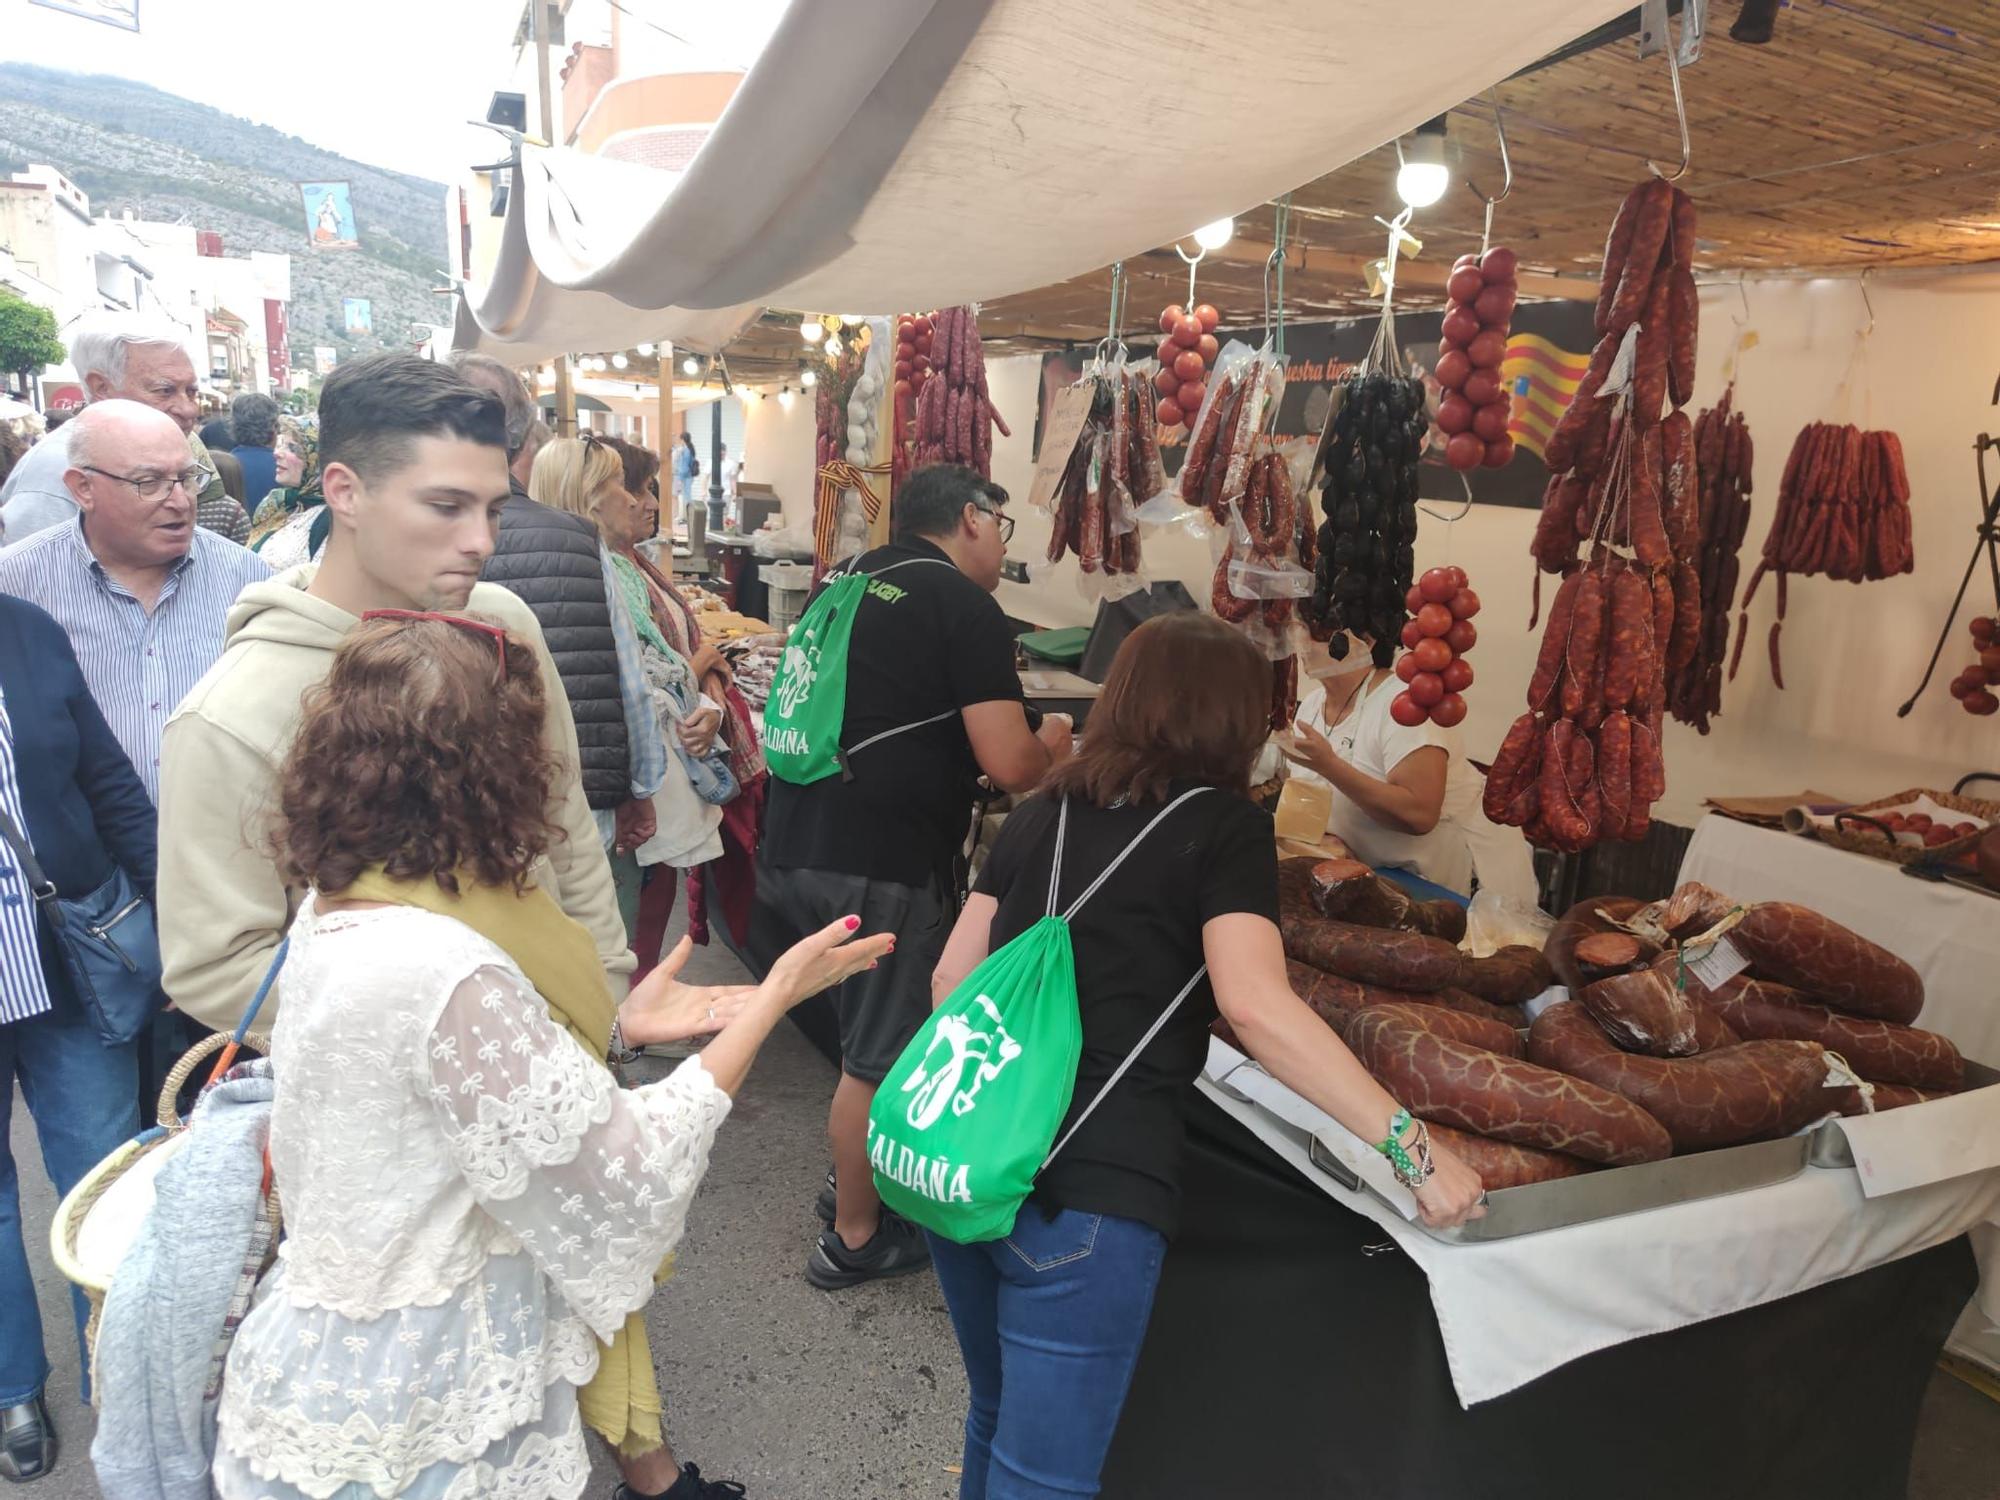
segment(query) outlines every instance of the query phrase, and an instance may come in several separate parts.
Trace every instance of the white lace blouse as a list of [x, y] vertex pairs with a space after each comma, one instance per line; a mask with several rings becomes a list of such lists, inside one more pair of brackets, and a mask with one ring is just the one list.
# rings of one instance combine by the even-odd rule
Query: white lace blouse
[[656, 1268], [677, 1241], [729, 1100], [695, 1058], [649, 1087], [625, 1091], [550, 1018], [545, 1003], [501, 949], [454, 920], [408, 907], [319, 915], [309, 897], [294, 923], [272, 1053], [277, 1085], [270, 1149], [287, 1235], [228, 1356], [213, 1477], [222, 1500], [280, 1500], [406, 1496], [422, 1500], [572, 1500], [589, 1473], [574, 1390], [595, 1372], [599, 1348], [650, 1295]]

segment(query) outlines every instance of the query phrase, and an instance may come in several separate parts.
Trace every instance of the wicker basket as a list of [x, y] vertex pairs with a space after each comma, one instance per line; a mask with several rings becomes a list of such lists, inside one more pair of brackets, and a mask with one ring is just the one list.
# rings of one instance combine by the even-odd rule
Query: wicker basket
[[[1920, 787], [1841, 811], [1832, 823], [1817, 829], [1820, 840], [1839, 849], [1908, 865], [1920, 861], [1947, 862], [1972, 849], [1984, 830], [1932, 846], [1906, 845], [1891, 837], [1880, 836], [1883, 831], [1870, 815], [1893, 810], [1922, 797], [1942, 807], [1986, 820], [1989, 825], [2000, 824], [2000, 803]], [[1860, 825], [1850, 829], [1850, 819]]]

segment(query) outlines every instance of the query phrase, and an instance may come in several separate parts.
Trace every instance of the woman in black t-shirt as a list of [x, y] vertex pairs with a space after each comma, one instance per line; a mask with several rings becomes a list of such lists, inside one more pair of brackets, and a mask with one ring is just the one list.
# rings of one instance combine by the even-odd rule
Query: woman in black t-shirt
[[[1279, 928], [1276, 853], [1270, 817], [1247, 799], [1250, 771], [1268, 729], [1269, 664], [1244, 637], [1209, 616], [1187, 613], [1157, 618], [1136, 629], [1119, 650], [1076, 757], [1052, 772], [1038, 795], [1009, 816], [934, 973], [933, 996], [943, 998], [983, 959], [1047, 912], [1061, 806], [1068, 805], [1056, 909], [1074, 901], [1176, 798], [1194, 792], [1159, 821], [1071, 921], [1083, 1041], [1072, 1105], [1058, 1140], [1081, 1118], [1004, 1239], [964, 1246], [932, 1236], [933, 1257], [966, 1364], [971, 1396], [960, 1500], [1092, 1494], [1136, 1363], [1168, 1237], [1176, 1231], [1184, 1114], [1218, 1008], [1249, 1052], [1275, 1076], [1368, 1142], [1383, 1142], [1428, 1224], [1451, 1225], [1482, 1214], [1478, 1176], [1424, 1136], [1325, 1024], [1289, 989]], [[1182, 1003], [1143, 1049], [1140, 1041], [1184, 988]], [[1091, 1108], [1129, 1056], [1130, 1066]]]

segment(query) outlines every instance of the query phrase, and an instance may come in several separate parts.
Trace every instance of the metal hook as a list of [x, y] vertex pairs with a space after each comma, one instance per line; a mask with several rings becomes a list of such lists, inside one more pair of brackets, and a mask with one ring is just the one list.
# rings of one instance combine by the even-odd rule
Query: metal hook
[[[1285, 246], [1288, 235], [1291, 194], [1287, 193], [1276, 202], [1274, 216], [1274, 246], [1266, 260], [1262, 280], [1264, 323], [1267, 341], [1271, 343], [1274, 354], [1281, 358], [1284, 354], [1284, 270], [1287, 258]], [[1276, 314], [1274, 329], [1272, 286], [1272, 274], [1274, 267], [1277, 275]]]
[[1465, 491], [1465, 499], [1462, 506], [1456, 515], [1447, 516], [1421, 504], [1417, 507], [1422, 513], [1448, 525], [1452, 524], [1468, 515], [1474, 502], [1468, 473], [1462, 470], [1457, 472]]
[[1868, 288], [1868, 270], [1864, 269], [1859, 279], [1859, 289], [1868, 317], [1867, 325], [1861, 332], [1860, 337], [1865, 340], [1872, 333], [1877, 322]]
[[1747, 297], [1747, 280], [1740, 275], [1737, 284], [1743, 311], [1742, 323], [1747, 327], [1751, 319], [1751, 312]]
[[1189, 268], [1187, 305], [1191, 308], [1194, 304], [1196, 281], [1196, 269], [1209, 253], [1207, 249], [1198, 245], [1197, 253], [1190, 257], [1176, 240], [1174, 247], [1176, 252]]
[[1499, 195], [1489, 197], [1468, 178], [1467, 186], [1484, 204], [1484, 220], [1482, 232], [1481, 255], [1490, 247], [1492, 227], [1495, 206], [1511, 194], [1512, 186], [1511, 162], [1504, 127], [1504, 117], [1498, 97], [1497, 86], [1488, 91], [1494, 112], [1494, 119], [1504, 177], [1503, 188]]
[[1117, 348], [1121, 362], [1126, 358], [1126, 347], [1119, 333], [1122, 323], [1124, 297], [1129, 288], [1122, 260], [1113, 264], [1107, 334], [1098, 344], [1094, 354], [1095, 361], [1101, 366], [1112, 349]]
[[[1674, 102], [1679, 127], [1681, 158], [1679, 167], [1670, 174], [1649, 158], [1645, 164], [1652, 173], [1670, 183], [1678, 181], [1688, 170], [1691, 157], [1691, 144], [1676, 47], [1673, 43], [1670, 20], [1664, 27], [1664, 49], [1667, 55]], [[1683, 32], [1687, 25], [1687, 16], [1683, 16]]]

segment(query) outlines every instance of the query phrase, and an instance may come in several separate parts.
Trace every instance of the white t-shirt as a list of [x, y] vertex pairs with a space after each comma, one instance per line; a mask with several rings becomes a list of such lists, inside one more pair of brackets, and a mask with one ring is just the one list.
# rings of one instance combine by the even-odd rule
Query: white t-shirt
[[[1389, 706], [1403, 685], [1392, 675], [1358, 697], [1353, 712], [1334, 729], [1327, 726], [1326, 688], [1317, 685], [1302, 698], [1297, 719], [1328, 738], [1337, 755], [1363, 773], [1384, 781], [1409, 754], [1432, 745], [1444, 749], [1448, 757], [1445, 793], [1438, 823], [1430, 833], [1416, 836], [1387, 827], [1335, 788], [1327, 829], [1367, 865], [1403, 869], [1456, 893], [1470, 894], [1476, 867], [1482, 887], [1497, 887], [1503, 896], [1524, 894], [1533, 905], [1533, 873], [1525, 844], [1514, 830], [1499, 828], [1486, 819], [1481, 806], [1485, 779], [1464, 755], [1457, 732], [1426, 721], [1414, 727], [1402, 726], [1389, 714]], [[1311, 770], [1294, 764], [1291, 774], [1321, 785], [1327, 784]]]

